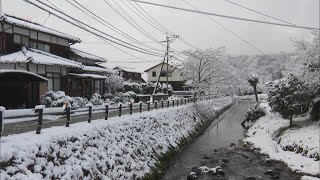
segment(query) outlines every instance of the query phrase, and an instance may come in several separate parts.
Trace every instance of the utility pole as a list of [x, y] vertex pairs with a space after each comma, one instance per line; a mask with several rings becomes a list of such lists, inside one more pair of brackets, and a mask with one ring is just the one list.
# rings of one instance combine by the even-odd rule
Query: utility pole
[[169, 54], [170, 50], [169, 46], [171, 42], [172, 42], [176, 39], [180, 37], [177, 35], [168, 36], [168, 32], [166, 35], [166, 41], [162, 41], [160, 42], [164, 42], [168, 43], [166, 45], [166, 51], [162, 64], [160, 72], [158, 78], [156, 85], [156, 86], [153, 91], [153, 95], [154, 95], [158, 86], [159, 80], [160, 82], [161, 74], [161, 73], [164, 67], [163, 67], [165, 63], [166, 62], [167, 62], [166, 73], [166, 94], [168, 94], [168, 82], [169, 78], [168, 80], [169, 64], [169, 58], [170, 58]]
[[168, 71], [169, 73], [169, 61], [170, 55], [169, 57], [170, 48], [170, 44], [175, 40], [180, 37], [177, 35], [168, 36], [168, 33], [166, 33], [166, 40], [165, 42], [167, 43], [166, 47], [167, 45], [166, 52], [167, 61], [166, 76], [166, 93], [167, 95], [169, 91], [168, 90], [168, 84], [169, 78], [168, 73], [169, 75]]

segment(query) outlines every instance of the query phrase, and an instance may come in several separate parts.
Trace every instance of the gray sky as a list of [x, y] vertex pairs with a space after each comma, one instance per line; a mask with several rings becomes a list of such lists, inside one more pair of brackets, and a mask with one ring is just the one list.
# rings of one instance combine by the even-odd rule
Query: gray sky
[[[168, 29], [173, 32], [181, 36], [190, 43], [199, 48], [215, 48], [221, 46], [226, 46], [228, 54], [259, 54], [259, 52], [241, 41], [233, 35], [203, 15], [162, 8], [148, 5], [140, 4], [150, 15]], [[301, 39], [311, 39], [310, 30], [297, 29], [293, 28], [267, 25], [221, 18], [217, 17], [212, 17], [217, 21], [221, 23], [264, 52], [269, 53], [289, 52], [294, 50], [290, 38]], [[142, 71], [157, 62], [149, 62], [139, 63], [143, 61], [161, 61], [162, 57], [151, 57], [147, 55], [134, 52], [121, 47], [121, 49], [142, 59], [135, 58], [116, 49], [94, 36], [58, 19], [51, 15], [45, 25], [80, 38], [83, 42], [74, 46], [75, 47], [100, 56], [104, 57], [109, 60], [108, 66], [114, 66], [116, 65], [137, 68]], [[306, 26], [319, 27], [319, 0], [233, 0], [233, 1], [256, 10], [290, 22], [299, 25]], [[142, 42], [159, 49], [164, 50], [164, 47], [156, 43], [141, 34], [125, 21], [117, 14], [102, 0], [76, 0], [80, 3], [100, 16], [113, 25]], [[223, 0], [185, 0], [201, 10], [214, 13], [247, 18], [268, 21], [276, 21], [271, 19], [238, 7], [228, 3]], [[43, 24], [48, 14], [39, 9], [27, 4], [22, 0], [2, 0], [3, 8], [5, 13], [18, 16], [24, 18]], [[54, 4], [67, 13], [107, 33], [115, 36], [129, 42], [130, 40], [125, 39], [109, 29], [99, 24], [88, 16], [77, 10], [64, 0], [49, 0]], [[159, 41], [165, 40], [165, 34], [158, 31], [143, 21], [131, 11], [125, 7], [124, 2], [128, 4], [127, 0], [114, 0], [120, 4], [145, 30]], [[181, 0], [146, 0], [146, 1], [187, 8], [192, 9]], [[191, 49], [178, 40], [172, 43], [172, 47], [178, 50]], [[115, 63], [113, 62], [138, 62], [136, 63]], [[106, 0], [113, 4], [112, 0]]]

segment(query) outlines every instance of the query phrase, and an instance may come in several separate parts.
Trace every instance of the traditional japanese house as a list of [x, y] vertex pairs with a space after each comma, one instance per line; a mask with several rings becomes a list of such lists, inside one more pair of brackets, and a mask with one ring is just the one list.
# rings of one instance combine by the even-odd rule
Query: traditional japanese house
[[[109, 71], [94, 64], [97, 62], [102, 62], [106, 60], [98, 58], [93, 55], [84, 57], [82, 55], [87, 53], [81, 51], [71, 50], [69, 46], [82, 41], [77, 38], [39, 24], [13, 16], [8, 15], [4, 15], [0, 17], [1, 30], [0, 35], [0, 87], [1, 91], [0, 96], [0, 105], [9, 108], [31, 108], [40, 103], [43, 96], [48, 90], [70, 92], [76, 92], [78, 87], [73, 85], [70, 77], [81, 77], [81, 79], [87, 79], [92, 84], [80, 88], [81, 93], [75, 95], [84, 96], [89, 96], [94, 92], [103, 92], [103, 80]], [[89, 88], [88, 87], [92, 88], [86, 92], [81, 90]], [[93, 79], [98, 81], [91, 81]]]
[[105, 80], [107, 76], [115, 72], [98, 64], [108, 61], [105, 59], [100, 57], [71, 47], [69, 57], [73, 60], [83, 64], [83, 68], [79, 69], [74, 69], [68, 73], [69, 77], [69, 94], [72, 96], [80, 96], [90, 98], [94, 93], [103, 94], [105, 89]]

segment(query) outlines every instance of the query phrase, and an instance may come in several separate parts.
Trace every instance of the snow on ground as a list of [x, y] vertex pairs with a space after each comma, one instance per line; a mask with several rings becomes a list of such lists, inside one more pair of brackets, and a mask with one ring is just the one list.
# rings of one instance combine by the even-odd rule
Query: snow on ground
[[[282, 147], [292, 143], [292, 145], [296, 144], [301, 146], [307, 149], [312, 153], [318, 151], [319, 153], [319, 127], [315, 125], [302, 128], [298, 129], [291, 129], [287, 130], [278, 140], [275, 136], [281, 128], [288, 127], [289, 125], [289, 120], [285, 120], [281, 118], [278, 114], [270, 112], [270, 108], [267, 103], [261, 103], [261, 106], [267, 110], [267, 115], [261, 118], [248, 130], [247, 135], [249, 136], [244, 140], [254, 144], [255, 147], [261, 148], [261, 152], [269, 155], [271, 159], [279, 160], [283, 161], [288, 164], [289, 167], [295, 171], [313, 175], [320, 175], [319, 161], [315, 161], [315, 158], [309, 158], [300, 154], [294, 152], [288, 151], [284, 151]], [[280, 141], [280, 144], [277, 143]]]
[[1, 147], [0, 162], [2, 166], [0, 169], [1, 179], [30, 179], [34, 180], [39, 179], [79, 179], [83, 176], [85, 180], [95, 177], [99, 179], [135, 179], [140, 178], [151, 172], [152, 168], [159, 162], [157, 158], [167, 153], [170, 148], [177, 148], [180, 142], [194, 132], [197, 127], [202, 125], [206, 121], [201, 112], [211, 113], [215, 113], [233, 102], [232, 98], [227, 97], [219, 99], [197, 103], [197, 105], [191, 104], [168, 109], [155, 110], [140, 114], [128, 115], [120, 117], [111, 118], [107, 121], [103, 120], [98, 120], [91, 123], [82, 123], [72, 124], [70, 128], [62, 127], [55, 127], [42, 130], [41, 135], [37, 135], [32, 132], [9, 136], [1, 138]]
[[302, 175], [301, 180], [320, 180], [320, 178], [308, 176], [303, 176]]
[[296, 151], [302, 151], [299, 153], [301, 153], [308, 157], [312, 157], [312, 158], [318, 155], [319, 155], [319, 144], [320, 140], [319, 135], [319, 127], [314, 125], [310, 125], [310, 126], [303, 127], [298, 129], [293, 129], [289, 131], [286, 131], [282, 136], [280, 144], [283, 148], [288, 148], [293, 147], [295, 152]]

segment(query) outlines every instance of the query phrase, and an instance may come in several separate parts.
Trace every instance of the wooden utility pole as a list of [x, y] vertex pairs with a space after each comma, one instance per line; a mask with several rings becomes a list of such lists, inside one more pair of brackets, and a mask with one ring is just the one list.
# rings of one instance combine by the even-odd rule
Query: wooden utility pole
[[161, 75], [162, 69], [163, 71], [163, 67], [164, 65], [166, 60], [167, 65], [166, 70], [166, 94], [168, 94], [168, 84], [169, 76], [168, 78], [169, 64], [169, 47], [170, 43], [174, 41], [176, 39], [180, 37], [178, 35], [168, 36], [168, 34], [166, 34], [166, 41], [162, 41], [162, 42], [166, 42], [167, 43], [166, 48], [166, 52], [164, 57], [158, 79], [157, 80], [156, 87], [155, 87], [152, 95], [154, 95], [158, 86], [159, 80], [160, 82]]
[[170, 43], [171, 43], [176, 39], [180, 37], [177, 35], [168, 36], [168, 32], [166, 35], [166, 41], [165, 41], [167, 44], [166, 55], [167, 53], [167, 61], [166, 76], [166, 94], [168, 94], [168, 87], [169, 89], [168, 84], [169, 78], [168, 73], [169, 75], [168, 71], [169, 73], [169, 62], [170, 54], [169, 56], [170, 48]]

